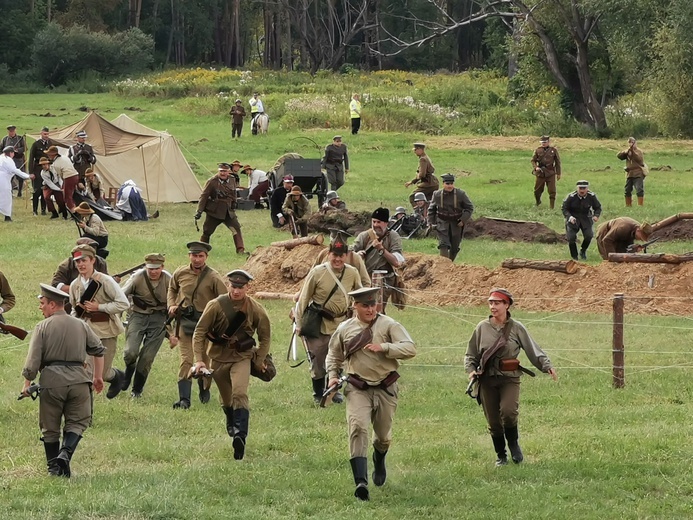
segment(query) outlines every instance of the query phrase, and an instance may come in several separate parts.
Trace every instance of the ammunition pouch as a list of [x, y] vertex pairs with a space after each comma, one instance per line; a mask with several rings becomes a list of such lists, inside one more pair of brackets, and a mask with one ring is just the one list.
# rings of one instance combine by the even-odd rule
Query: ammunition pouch
[[222, 346], [222, 347], [231, 348], [239, 352], [245, 352], [255, 347], [256, 343], [255, 339], [242, 330], [238, 330], [234, 335], [229, 337], [223, 334], [221, 337], [215, 336], [210, 333], [207, 334], [207, 339], [214, 344]]
[[142, 298], [136, 295], [133, 295], [132, 298], [133, 304], [138, 307], [145, 310], [149, 308], [149, 304]]
[[385, 390], [385, 391], [401, 377], [397, 371], [393, 371], [384, 379], [377, 385], [370, 385], [362, 379], [357, 375], [353, 374], [349, 374], [347, 380], [348, 383], [353, 385], [356, 388], [360, 390], [366, 390], [371, 387], [378, 388]]
[[498, 367], [502, 371], [514, 371], [519, 370], [520, 364], [519, 359], [515, 358], [511, 358], [509, 359], [500, 359]]
[[188, 306], [183, 308], [180, 315], [180, 324], [183, 331], [186, 335], [191, 336], [193, 335], [196, 326], [203, 312], [198, 311], [192, 306]]
[[96, 311], [94, 312], [84, 312], [81, 317], [82, 319], [87, 320], [87, 319], [94, 323], [107, 322], [111, 319], [111, 315], [104, 312]]

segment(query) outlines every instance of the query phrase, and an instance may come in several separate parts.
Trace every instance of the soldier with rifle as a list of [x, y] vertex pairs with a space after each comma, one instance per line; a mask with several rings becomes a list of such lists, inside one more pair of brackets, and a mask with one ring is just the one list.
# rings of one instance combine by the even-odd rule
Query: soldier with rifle
[[535, 151], [531, 160], [535, 177], [534, 194], [537, 207], [541, 204], [541, 196], [546, 186], [549, 195], [550, 209], [554, 209], [556, 196], [556, 181], [561, 179], [561, 164], [559, 155], [557, 149], [550, 144], [550, 136], [545, 135], [540, 138], [540, 146]]
[[234, 460], [244, 459], [245, 449], [249, 426], [249, 408], [248, 389], [251, 373], [265, 372], [267, 368], [266, 359], [270, 352], [271, 330], [269, 317], [259, 302], [247, 295], [248, 285], [254, 278], [246, 271], [238, 269], [226, 274], [228, 292], [219, 296], [208, 303], [194, 331], [195, 372], [199, 372], [209, 367], [220, 394], [223, 409], [226, 419], [226, 431], [233, 440]]
[[85, 182], [85, 174], [87, 169], [92, 169], [93, 165], [96, 164], [97, 160], [91, 145], [87, 144], [85, 141], [88, 136], [84, 130], [79, 130], [76, 134], [77, 143], [71, 146], [68, 151], [68, 158], [73, 164], [79, 175], [79, 181], [83, 183]]
[[454, 186], [455, 177], [450, 172], [441, 177], [443, 184], [443, 189], [435, 191], [431, 198], [427, 214], [428, 224], [437, 231], [440, 256], [448, 258], [453, 262], [460, 250], [460, 246], [464, 231], [464, 226], [471, 217], [474, 207], [466, 192]]
[[[173, 404], [173, 409], [189, 409], [191, 404], [192, 383], [190, 379], [190, 373], [194, 363], [193, 342], [193, 334], [204, 309], [210, 301], [227, 292], [225, 282], [219, 273], [207, 265], [208, 255], [212, 248], [210, 244], [202, 242], [189, 242], [186, 246], [190, 263], [175, 270], [170, 281], [167, 294], [167, 304], [169, 316], [176, 317], [175, 331], [171, 338], [171, 348], [179, 346], [180, 361], [178, 377], [179, 400]], [[211, 380], [207, 378], [198, 378], [200, 403], [205, 404], [209, 402]], [[209, 364], [205, 352], [198, 360]]]
[[38, 215], [38, 207], [40, 202], [42, 215], [46, 215], [46, 203], [43, 197], [42, 187], [43, 181], [40, 174], [42, 169], [39, 160], [44, 157], [48, 158], [46, 151], [55, 144], [50, 138], [49, 127], [42, 127], [40, 134], [40, 138], [31, 145], [29, 159], [29, 173], [32, 180], [32, 207], [34, 216]]
[[[51, 281], [52, 286], [68, 294], [70, 285], [73, 281], [79, 277], [79, 272], [72, 256], [72, 254], [58, 265]], [[108, 270], [106, 260], [97, 255], [95, 259], [95, 270], [101, 273], [108, 274]], [[82, 237], [75, 242], [77, 246], [85, 244], [90, 246], [96, 250], [98, 247], [98, 243], [89, 237]], [[120, 281], [116, 279], [116, 282]], [[68, 311], [66, 306], [66, 311]]]
[[[83, 321], [68, 315], [63, 309], [68, 295], [48, 284], [40, 284], [41, 291], [39, 308], [46, 319], [37, 324], [32, 335], [23, 373], [24, 383], [20, 396], [29, 396], [32, 389], [32, 381], [40, 371], [39, 420], [49, 476], [71, 477], [71, 460], [84, 432], [91, 424], [93, 408], [92, 403], [92, 389], [100, 393], [105, 385], [102, 378], [105, 348], [93, 330]], [[87, 357], [93, 358], [93, 376], [87, 368]], [[60, 441], [61, 431], [63, 432], [62, 445]]]
[[[340, 323], [346, 319], [350, 301], [349, 292], [362, 287], [360, 275], [357, 269], [344, 262], [349, 251], [346, 236], [336, 233], [330, 244], [327, 262], [314, 266], [305, 278], [296, 308], [297, 336], [304, 336], [311, 363], [311, 373], [314, 402], [319, 402], [325, 389], [326, 377], [325, 361], [327, 354], [330, 338]], [[301, 329], [305, 313], [316, 313], [320, 316], [314, 321], [319, 325], [312, 330]], [[333, 398], [333, 402], [340, 403], [344, 400], [342, 395], [338, 393]]]
[[496, 466], [507, 465], [506, 439], [513, 463], [520, 464], [523, 460], [523, 454], [519, 442], [518, 424], [520, 385], [520, 376], [524, 373], [534, 377], [533, 372], [521, 366], [518, 357], [522, 349], [533, 365], [542, 372], [550, 374], [553, 379], [557, 381], [557, 374], [548, 357], [521, 323], [512, 319], [508, 308], [513, 304], [513, 298], [510, 292], [502, 288], [493, 288], [488, 299], [490, 314], [489, 318], [478, 323], [469, 341], [465, 357], [465, 368], [470, 380], [478, 383], [478, 395], [485, 414], [495, 451], [497, 455]]
[[342, 373], [348, 376], [345, 392], [351, 469], [356, 487], [354, 495], [360, 500], [369, 500], [367, 459], [369, 430], [372, 423], [373, 433], [373, 455], [374, 471], [372, 475], [373, 483], [377, 486], [383, 486], [387, 477], [385, 459], [392, 442], [392, 424], [398, 401], [397, 371], [401, 360], [414, 358], [416, 351], [415, 344], [405, 328], [395, 320], [376, 311], [377, 288], [363, 288], [349, 293], [353, 297], [355, 316], [341, 323], [331, 338], [326, 362], [329, 379], [330, 391], [339, 385], [339, 378]]
[[[4, 314], [13, 308], [16, 303], [16, 298], [5, 275], [0, 270], [0, 323], [5, 323]], [[7, 331], [0, 331], [6, 335]]]
[[[16, 134], [16, 125], [7, 126], [8, 135], [4, 136], [0, 144], [0, 149], [4, 149], [9, 146], [13, 147], [15, 152], [13, 158], [16, 168], [26, 173], [26, 159], [25, 161], [26, 143], [25, 136]], [[23, 192], [23, 188], [25, 179], [19, 176], [15, 176], [15, 180], [17, 181], [17, 197], [21, 199]]]
[[597, 244], [600, 255], [604, 260], [608, 260], [609, 253], [618, 253], [637, 252], [641, 250], [642, 246], [637, 246], [633, 247], [635, 240], [646, 242], [652, 233], [652, 226], [647, 223], [640, 223], [629, 217], [618, 217], [618, 218], [610, 220], [600, 225], [597, 231]]
[[363, 257], [367, 272], [372, 277], [374, 271], [379, 270], [388, 271], [384, 278], [387, 286], [383, 288], [383, 313], [388, 301], [393, 292], [392, 288], [398, 284], [396, 270], [404, 265], [405, 260], [402, 251], [402, 240], [398, 233], [388, 228], [389, 212], [387, 208], [379, 207], [371, 214], [371, 229], [362, 232], [357, 236], [352, 249]]
[[128, 317], [128, 326], [126, 331], [124, 356], [125, 366], [125, 381], [122, 390], [127, 390], [134, 375], [131, 397], [140, 398], [155, 358], [167, 333], [165, 323], [167, 319], [167, 293], [172, 275], [164, 270], [165, 257], [161, 254], [153, 253], [146, 256], [144, 268], [135, 272], [123, 286], [123, 292], [132, 302]]
[[72, 308], [72, 315], [84, 320], [101, 340], [105, 349], [103, 365], [103, 380], [110, 383], [106, 397], [111, 400], [120, 393], [124, 382], [125, 374], [120, 370], [111, 366], [116, 355], [118, 335], [125, 331], [119, 315], [130, 306], [127, 298], [118, 284], [112, 277], [95, 270], [96, 252], [93, 247], [86, 245], [79, 245], [72, 249], [72, 256], [80, 276], [71, 283], [69, 295]]
[[434, 174], [435, 168], [426, 153], [425, 149], [426, 145], [423, 143], [414, 143], [413, 150], [419, 159], [419, 165], [416, 173], [416, 177], [410, 181], [405, 183], [405, 187], [410, 187], [413, 183], [417, 188], [410, 194], [409, 199], [411, 205], [414, 206], [416, 193], [423, 193], [427, 200], [439, 187], [439, 183], [437, 178]]
[[294, 238], [298, 237], [299, 230], [301, 238], [308, 235], [308, 219], [311, 214], [311, 209], [310, 204], [299, 186], [294, 185], [291, 190], [287, 195], [282, 208], [283, 214], [287, 216], [292, 228], [291, 231]]
[[625, 205], [628, 207], [632, 206], [632, 195], [633, 189], [635, 189], [639, 207], [644, 205], [644, 181], [647, 174], [647, 169], [644, 160], [644, 153], [638, 148], [635, 137], [629, 137], [628, 142], [629, 148], [617, 154], [618, 159], [627, 161], [624, 169], [626, 173], [625, 196]]

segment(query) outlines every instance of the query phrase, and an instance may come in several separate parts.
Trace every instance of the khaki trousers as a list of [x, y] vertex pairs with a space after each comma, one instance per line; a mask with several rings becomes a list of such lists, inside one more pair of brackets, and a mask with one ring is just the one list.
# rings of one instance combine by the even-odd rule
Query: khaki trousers
[[517, 426], [519, 411], [520, 377], [492, 376], [482, 376], [479, 389], [482, 407], [487, 420], [489, 432], [493, 436], [503, 436], [505, 428]]
[[536, 176], [535, 181], [534, 192], [536, 203], [539, 204], [545, 187], [545, 185], [549, 194], [550, 201], [555, 201], [556, 197], [556, 174], [551, 174], [550, 176], [544, 177]]
[[368, 434], [371, 423], [373, 428], [373, 445], [379, 452], [386, 452], [390, 448], [392, 433], [392, 424], [398, 401], [398, 383], [393, 383], [387, 390], [377, 387], [371, 387], [365, 390], [360, 390], [348, 383], [344, 392], [347, 404], [346, 409], [350, 450], [350, 458], [359, 457], [367, 457], [368, 449]]
[[[112, 367], [112, 364], [116, 354], [117, 348], [117, 337], [113, 337], [109, 338], [100, 338], [105, 350], [103, 357], [104, 362], [103, 373], [102, 377], [104, 381], [109, 382], [115, 378], [116, 374]], [[93, 368], [90, 372], [93, 373]]]
[[248, 389], [250, 377], [251, 359], [247, 358], [233, 363], [223, 363], [212, 359], [210, 368], [214, 370], [212, 377], [213, 377], [219, 391], [221, 402], [224, 407], [231, 407], [235, 410], [242, 409], [249, 409]]
[[[74, 433], [81, 435], [91, 423], [92, 410], [91, 387], [89, 383], [80, 383], [67, 386], [43, 389], [40, 395], [39, 412], [39, 424], [44, 442], [48, 443], [60, 441], [61, 431]], [[64, 416], [64, 427], [60, 427]]]
[[[190, 369], [191, 369], [194, 363], [194, 353], [192, 343], [192, 337], [186, 334], [181, 326], [179, 333], [179, 341], [178, 345], [180, 357], [180, 363], [179, 367], [178, 380], [184, 380], [189, 378]], [[208, 367], [210, 366], [210, 361], [205, 348], [205, 352], [202, 357], [201, 361]], [[204, 378], [205, 383], [204, 387], [207, 389], [211, 386], [211, 382], [208, 378]]]
[[326, 374], [326, 355], [327, 357], [329, 343], [331, 336], [329, 335], [320, 334], [320, 338], [305, 338], [306, 346], [310, 356], [311, 362], [311, 378], [314, 379], [324, 378]]
[[166, 314], [163, 312], [156, 312], [151, 314], [147, 314], [136, 312], [131, 312], [129, 316], [129, 323], [125, 338], [126, 342], [124, 354], [124, 360], [126, 365], [137, 364], [136, 371], [145, 376], [149, 374], [151, 367], [165, 337], [166, 332], [164, 326], [166, 319]]

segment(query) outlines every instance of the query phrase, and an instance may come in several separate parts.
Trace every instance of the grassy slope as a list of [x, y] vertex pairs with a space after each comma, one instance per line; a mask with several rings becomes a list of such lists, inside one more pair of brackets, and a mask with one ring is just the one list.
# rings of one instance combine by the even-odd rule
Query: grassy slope
[[[95, 421], [76, 454], [72, 482], [45, 478], [34, 403], [15, 401], [27, 344], [0, 336], [0, 422], [3, 426], [0, 450], [0, 517], [12, 518], [29, 513], [38, 518], [238, 518], [306, 518], [330, 516], [361, 518], [550, 518], [683, 518], [692, 516], [691, 445], [688, 424], [691, 413], [691, 388], [685, 367], [660, 370], [629, 368], [625, 390], [610, 390], [610, 329], [609, 316], [518, 314], [558, 365], [562, 380], [555, 386], [546, 376], [524, 381], [521, 431], [528, 464], [496, 470], [481, 410], [463, 394], [464, 377], [460, 370], [466, 340], [485, 309], [410, 309], [396, 315], [416, 339], [420, 355], [403, 368], [402, 398], [396, 419], [388, 482], [369, 504], [358, 504], [352, 498], [343, 409], [313, 410], [305, 367], [291, 371], [281, 359], [289, 338], [288, 304], [268, 302], [280, 375], [269, 385], [254, 381], [251, 390], [252, 412], [247, 461], [234, 463], [220, 410], [213, 404], [181, 413], [173, 411], [177, 354], [164, 344], [142, 401], [134, 402], [124, 395], [112, 402], [97, 396]], [[200, 173], [220, 160], [243, 160], [266, 170], [284, 151], [299, 151], [306, 156], [320, 156], [308, 141], [273, 127], [271, 136], [230, 143], [226, 119], [196, 117], [177, 111], [175, 102], [115, 98], [108, 96], [4, 96], [0, 98], [0, 117], [25, 129], [61, 126], [80, 118], [79, 105], [97, 107], [109, 120], [132, 104], [145, 110], [132, 116], [153, 128], [166, 128], [181, 140], [186, 154]], [[471, 171], [459, 184], [469, 193], [480, 214], [544, 221], [556, 230], [563, 224], [557, 211], [533, 207], [528, 163], [534, 139], [477, 139], [472, 142], [450, 137], [427, 139], [437, 171]], [[671, 165], [672, 172], [653, 172], [648, 181], [646, 207], [622, 209], [623, 176], [613, 155], [621, 143], [556, 140], [566, 166], [558, 197], [568, 192], [578, 178], [589, 178], [603, 203], [606, 218], [624, 214], [652, 221], [690, 208], [689, 143], [642, 142], [650, 166]], [[32, 218], [23, 200], [15, 200], [16, 223], [0, 227], [0, 269], [8, 276], [20, 301], [8, 317], [29, 329], [41, 318], [32, 295], [68, 251], [77, 234], [72, 224]], [[381, 202], [391, 207], [401, 204], [408, 192], [401, 184], [412, 176], [416, 162], [409, 145], [421, 135], [369, 134], [365, 127], [361, 136], [345, 138], [352, 155], [352, 172], [341, 194], [352, 208], [368, 210]], [[127, 268], [153, 249], [166, 252], [170, 271], [186, 261], [184, 242], [195, 237], [191, 205], [162, 205], [162, 219], [143, 224], [109, 223], [112, 245], [111, 270]], [[681, 318], [628, 318], [627, 365], [633, 367], [685, 364], [693, 335], [684, 305]], [[458, 261], [497, 266], [506, 256], [565, 257], [564, 247], [469, 241]], [[253, 247], [285, 236], [270, 227], [266, 212], [240, 212], [247, 244]], [[223, 272], [242, 263], [222, 228], [212, 240], [215, 247], [209, 264]], [[336, 130], [315, 130], [303, 134], [325, 145]], [[433, 240], [405, 243], [407, 250], [435, 252]], [[690, 251], [691, 243], [668, 244], [667, 250]], [[58, 118], [36, 117], [50, 111]]]

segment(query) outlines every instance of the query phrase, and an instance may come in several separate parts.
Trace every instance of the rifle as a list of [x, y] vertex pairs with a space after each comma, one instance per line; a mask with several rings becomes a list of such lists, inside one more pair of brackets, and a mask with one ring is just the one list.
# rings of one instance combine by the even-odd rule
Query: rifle
[[300, 236], [295, 219], [293, 215], [294, 214], [289, 214], [290, 229], [293, 238], [296, 238]]
[[21, 400], [27, 397], [31, 397], [32, 400], [36, 400], [41, 392], [43, 388], [38, 384], [32, 382], [30, 386], [26, 390], [26, 391], [19, 394], [17, 400]]
[[660, 240], [661, 237], [656, 237], [642, 244], [632, 244], [627, 246], [626, 253], [633, 253], [642, 250], [643, 253], [647, 253], [647, 247]]
[[476, 400], [479, 405], [481, 405], [481, 402], [479, 390], [479, 375], [475, 374], [470, 381], [465, 392], [469, 397]]
[[[287, 352], [287, 362], [291, 361], [289, 360], [297, 361], [297, 334], [296, 332], [298, 328], [296, 321], [296, 312], [298, 308], [298, 302], [293, 310], [291, 315], [292, 319], [292, 335], [289, 344], [289, 348]], [[311, 358], [304, 340], [303, 345], [306, 352], [306, 357], [312, 365]], [[295, 364], [290, 364], [290, 368], [297, 368], [305, 362], [305, 359]], [[302, 341], [304, 339], [301, 337]]]
[[145, 267], [146, 263], [142, 263], [135, 266], [118, 273], [112, 275], [113, 278], [117, 278], [115, 277], [121, 278], [126, 275], [130, 274], [136, 271]]
[[364, 250], [364, 256], [368, 254], [368, 253], [374, 246], [374, 240], [378, 240], [381, 242], [388, 236], [398, 222], [399, 221], [393, 221], [388, 224], [382, 237], [377, 237], [369, 243], [369, 244]]
[[75, 212], [69, 211], [68, 212], [77, 226], [80, 238], [84, 235], [84, 231], [80, 226], [79, 224], [83, 222], [83, 218]]
[[328, 400], [335, 393], [339, 390], [348, 379], [348, 375], [342, 375], [335, 384], [326, 389], [323, 394], [319, 404], [320, 408], [324, 408], [327, 406]]
[[14, 336], [20, 340], [24, 340], [29, 333], [24, 329], [6, 324], [4, 320], [0, 320], [0, 333], [5, 334], [10, 334]]

